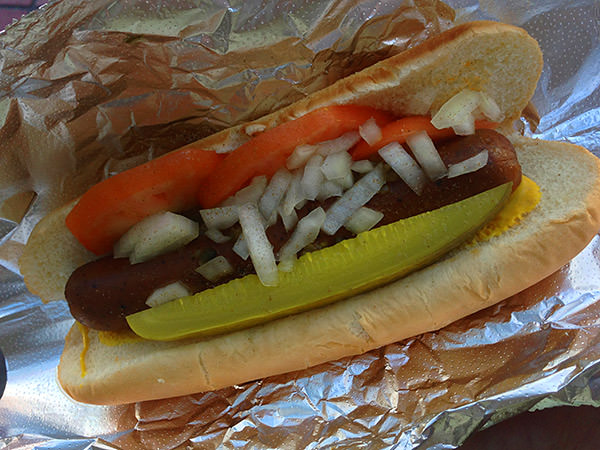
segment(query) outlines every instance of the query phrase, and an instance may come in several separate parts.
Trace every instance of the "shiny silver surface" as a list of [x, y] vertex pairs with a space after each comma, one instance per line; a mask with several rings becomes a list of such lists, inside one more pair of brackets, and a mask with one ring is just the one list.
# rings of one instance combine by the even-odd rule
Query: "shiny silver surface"
[[[444, 328], [361, 355], [306, 370], [208, 393], [115, 407], [76, 404], [61, 392], [56, 380], [56, 367], [71, 319], [64, 302], [43, 303], [26, 290], [15, 263], [33, 224], [51, 208], [79, 194], [88, 183], [170, 149], [175, 136], [190, 138], [254, 117], [373, 61], [370, 55], [380, 56], [415, 43], [447, 26], [453, 14], [434, 2], [421, 2], [417, 9], [409, 2], [309, 2], [91, 1], [80, 4], [69, 0], [55, 3], [26, 18], [0, 36], [0, 137], [0, 181], [0, 201], [13, 196], [13, 209], [3, 210], [0, 279], [0, 345], [8, 361], [8, 383], [0, 404], [0, 448], [21, 449], [190, 448], [456, 448], [471, 432], [523, 411], [562, 404], [600, 406], [600, 241], [597, 236], [583, 252], [558, 272], [516, 296]], [[595, 0], [533, 2], [461, 0], [449, 3], [456, 8], [457, 22], [486, 17], [523, 26], [542, 44], [546, 65], [533, 102], [541, 117], [536, 131], [524, 123], [524, 131], [537, 137], [575, 142], [600, 155], [600, 8]], [[32, 190], [38, 194], [23, 220], [19, 216], [32, 199], [13, 195]]]

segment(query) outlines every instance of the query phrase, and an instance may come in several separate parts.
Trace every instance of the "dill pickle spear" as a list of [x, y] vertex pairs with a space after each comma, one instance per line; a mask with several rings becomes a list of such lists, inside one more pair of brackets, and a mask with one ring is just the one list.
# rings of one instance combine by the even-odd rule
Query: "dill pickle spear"
[[331, 303], [397, 279], [432, 262], [470, 237], [499, 211], [510, 196], [512, 183], [507, 183], [456, 203], [365, 232], [327, 248], [306, 254], [299, 258], [291, 272], [280, 272], [279, 284], [273, 288], [262, 285], [256, 275], [249, 275], [209, 290], [130, 315], [127, 320], [132, 330], [141, 337], [152, 340], [172, 340], [195, 336], [205, 336], [234, 331], [263, 323], [281, 317]]

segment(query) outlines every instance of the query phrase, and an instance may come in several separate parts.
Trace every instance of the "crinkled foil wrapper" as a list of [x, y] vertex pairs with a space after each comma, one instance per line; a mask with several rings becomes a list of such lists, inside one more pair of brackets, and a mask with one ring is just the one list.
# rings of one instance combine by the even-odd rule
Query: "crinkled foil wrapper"
[[449, 7], [436, 1], [203, 1], [61, 1], [48, 5], [13, 25], [0, 38], [0, 319], [0, 347], [7, 358], [8, 384], [0, 405], [0, 448], [18, 449], [251, 448], [456, 448], [473, 432], [523, 411], [558, 405], [600, 405], [600, 237], [596, 237], [582, 253], [555, 274], [514, 297], [435, 332], [422, 335], [367, 353], [305, 370], [208, 393], [115, 407], [92, 406], [75, 403], [62, 393], [56, 380], [56, 367], [66, 332], [73, 322], [63, 301], [43, 304], [25, 288], [15, 263], [33, 225], [49, 210], [80, 194], [88, 184], [217, 130], [259, 116], [392, 53], [414, 45], [457, 22], [487, 18], [523, 26], [542, 44], [546, 65], [532, 105], [521, 124], [526, 135], [581, 144], [600, 155], [600, 7], [596, 0], [560, 1], [451, 1]]

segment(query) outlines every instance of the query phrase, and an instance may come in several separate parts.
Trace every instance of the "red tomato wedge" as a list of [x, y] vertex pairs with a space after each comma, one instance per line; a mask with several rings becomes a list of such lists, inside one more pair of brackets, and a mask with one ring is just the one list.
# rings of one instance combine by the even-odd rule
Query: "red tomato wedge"
[[303, 116], [265, 131], [247, 142], [226, 157], [204, 182], [206, 186], [199, 193], [200, 204], [205, 208], [215, 207], [243, 187], [253, 178], [260, 175], [270, 176], [285, 165], [287, 159], [298, 145], [314, 144], [336, 138], [349, 131], [358, 130], [359, 126], [373, 117], [381, 128], [394, 118], [389, 114], [366, 106], [346, 105], [337, 105], [318, 109]]
[[102, 181], [86, 192], [66, 218], [66, 225], [83, 246], [97, 255], [109, 253], [118, 239], [132, 226], [144, 218], [161, 211], [181, 211], [197, 205], [197, 194], [200, 189], [204, 179], [218, 164], [225, 156], [212, 152], [188, 146]]
[[[388, 124], [382, 128], [382, 139], [372, 146], [365, 141], [359, 142], [351, 152], [353, 160], [367, 159], [377, 152], [379, 149], [392, 142], [397, 142], [401, 144], [406, 143], [406, 137], [420, 131], [426, 131], [429, 137], [433, 140], [445, 139], [456, 136], [452, 128], [438, 129], [431, 124], [431, 118], [424, 116], [408, 116]], [[498, 124], [491, 122], [481, 120], [476, 122], [476, 129], [489, 128], [496, 128]]]

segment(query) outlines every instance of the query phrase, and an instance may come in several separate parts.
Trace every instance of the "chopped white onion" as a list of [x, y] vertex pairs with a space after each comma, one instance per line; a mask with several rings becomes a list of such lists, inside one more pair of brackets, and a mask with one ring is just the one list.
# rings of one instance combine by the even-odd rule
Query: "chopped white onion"
[[341, 152], [345, 152], [349, 150], [357, 144], [361, 138], [360, 137], [359, 133], [355, 131], [351, 131], [342, 135], [338, 138], [317, 144], [318, 149], [317, 150], [318, 154], [323, 156], [327, 156], [331, 154]]
[[[162, 212], [148, 217], [139, 222], [130, 229], [122, 238], [126, 243], [130, 240], [135, 242], [129, 256], [131, 264], [137, 264], [148, 260], [154, 257], [182, 247], [194, 239], [199, 236], [199, 224], [183, 216], [169, 212]], [[117, 246], [125, 247], [125, 245], [117, 243]]]
[[480, 92], [481, 100], [479, 107], [479, 109], [483, 115], [493, 122], [502, 122], [504, 119], [504, 115], [495, 101], [488, 95], [486, 93]]
[[352, 187], [354, 183], [354, 177], [353, 173], [349, 170], [345, 176], [341, 179], [335, 180], [336, 183], [340, 184], [340, 186], [344, 189], [348, 189]]
[[345, 152], [340, 152], [331, 154], [326, 157], [321, 166], [321, 169], [327, 180], [342, 180], [351, 172], [352, 158], [349, 153]]
[[455, 133], [460, 136], [465, 136], [474, 134], [476, 129], [475, 124], [475, 120], [473, 115], [464, 116], [464, 120], [462, 122], [458, 122], [452, 127]]
[[380, 149], [378, 153], [384, 160], [416, 194], [420, 195], [427, 181], [426, 176], [419, 166], [400, 144], [393, 142]]
[[267, 128], [265, 124], [252, 124], [246, 125], [245, 129], [245, 133], [249, 136], [253, 136], [262, 132]]
[[292, 271], [297, 259], [296, 255], [293, 255], [288, 258], [284, 260], [281, 260], [278, 265], [278, 270], [282, 271], [283, 272], [290, 272]]
[[286, 163], [286, 167], [291, 170], [299, 168], [304, 166], [310, 158], [316, 151], [318, 147], [314, 145], [301, 145], [296, 148], [288, 158]]
[[469, 135], [475, 133], [475, 118], [481, 114], [491, 120], [497, 122], [504, 120], [504, 116], [497, 104], [490, 96], [485, 93], [475, 91], [468, 89], [464, 89], [448, 100], [432, 118], [431, 122], [437, 129], [452, 127], [457, 135]]
[[244, 260], [247, 260], [250, 255], [248, 247], [244, 238], [243, 234], [240, 234], [238, 238], [232, 248], [233, 251]]
[[297, 204], [304, 200], [304, 196], [302, 191], [301, 182], [303, 175], [303, 170], [300, 169], [293, 172], [293, 177], [291, 181], [287, 191], [281, 204], [283, 214], [288, 215], [292, 213]]
[[354, 172], [362, 174], [370, 171], [374, 168], [374, 164], [371, 161], [367, 160], [358, 160], [360, 161], [355, 161], [351, 166], [351, 170]]
[[191, 295], [191, 293], [187, 287], [183, 284], [178, 281], [152, 291], [152, 293], [147, 299], [145, 303], [151, 307], [155, 307], [176, 299], [184, 297]]
[[146, 218], [133, 226], [124, 234], [121, 237], [115, 244], [113, 248], [113, 254], [114, 258], [120, 258], [129, 257], [131, 253], [134, 249], [136, 244], [141, 240], [143, 236], [149, 232], [154, 224], [155, 219], [149, 220]]
[[238, 221], [238, 206], [224, 206], [226, 207], [221, 207], [199, 210], [200, 214], [205, 224], [208, 229], [225, 229], [230, 227]]
[[275, 224], [277, 222], [278, 214], [276, 210], [272, 212], [268, 219], [264, 219], [264, 216], [263, 218], [263, 222], [265, 226], [265, 229], [267, 229], [271, 226]]
[[258, 276], [262, 284], [266, 286], [276, 286], [278, 283], [278, 273], [273, 249], [266, 235], [262, 217], [255, 204], [249, 203], [240, 207], [239, 218], [245, 240], [249, 250], [251, 260]]
[[447, 169], [433, 142], [425, 131], [421, 131], [407, 136], [406, 141], [418, 162], [421, 166], [429, 178], [434, 181], [444, 177], [447, 173]]
[[233, 266], [229, 262], [224, 256], [218, 256], [214, 258], [203, 264], [194, 270], [208, 280], [212, 282], [216, 282], [225, 276], [229, 275], [234, 272]]
[[354, 212], [367, 203], [381, 188], [385, 182], [385, 176], [382, 165], [378, 165], [375, 169], [365, 175], [358, 181], [339, 199], [330, 207], [326, 214], [326, 219], [321, 229], [326, 233], [333, 236], [346, 222]]
[[302, 192], [304, 197], [309, 200], [315, 200], [319, 192], [324, 176], [321, 170], [321, 165], [323, 162], [323, 156], [316, 154], [310, 158], [305, 167], [301, 183]]
[[343, 193], [343, 188], [338, 182], [328, 180], [322, 183], [317, 199], [321, 201], [325, 200], [331, 197], [341, 197]]
[[292, 174], [284, 168], [281, 168], [273, 175], [270, 181], [258, 203], [260, 212], [266, 220], [267, 219], [271, 218], [276, 211], [288, 188], [292, 179]]
[[483, 150], [477, 154], [463, 161], [453, 165], [449, 165], [448, 172], [448, 178], [452, 178], [468, 173], [476, 171], [482, 168], [487, 165], [488, 159], [488, 150]]
[[292, 212], [289, 214], [285, 214], [281, 205], [278, 209], [279, 215], [281, 216], [284, 227], [288, 233], [289, 232], [295, 227], [295, 226], [298, 221], [298, 217], [295, 209], [292, 209]]
[[433, 126], [439, 129], [453, 127], [458, 124], [464, 124], [467, 119], [474, 120], [473, 113], [479, 106], [481, 102], [481, 96], [478, 92], [468, 89], [464, 89], [452, 97], [445, 103], [441, 107], [436, 114], [432, 117], [431, 122]]
[[243, 205], [247, 203], [257, 203], [264, 191], [267, 185], [267, 181], [266, 177], [261, 175], [261, 176], [254, 177], [250, 184], [246, 187], [239, 190], [235, 195], [230, 197], [223, 202], [222, 202], [221, 206]]
[[378, 142], [382, 137], [382, 133], [381, 129], [377, 124], [374, 118], [372, 117], [359, 127], [359, 133], [362, 138], [371, 146]]
[[305, 205], [306, 205], [307, 201], [305, 198], [298, 203], [296, 204], [295, 209], [298, 210], [302, 209]]
[[361, 207], [351, 216], [345, 224], [344, 227], [353, 233], [358, 235], [359, 233], [370, 230], [372, 228], [384, 217], [383, 213], [374, 210], [367, 207]]
[[231, 237], [223, 234], [219, 229], [213, 228], [209, 228], [205, 233], [206, 237], [207, 237], [216, 243], [223, 243], [228, 241], [232, 238]]
[[285, 262], [281, 268], [288, 270], [292, 266], [298, 252], [310, 244], [315, 241], [326, 218], [326, 214], [322, 207], [317, 207], [299, 221], [294, 231], [286, 243], [282, 247], [279, 253], [279, 260]]

